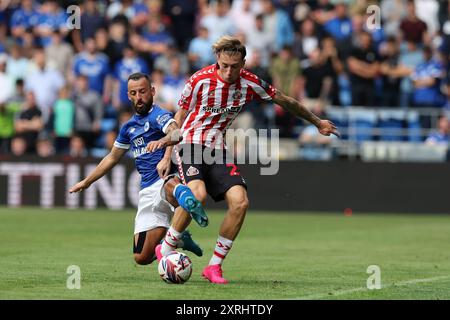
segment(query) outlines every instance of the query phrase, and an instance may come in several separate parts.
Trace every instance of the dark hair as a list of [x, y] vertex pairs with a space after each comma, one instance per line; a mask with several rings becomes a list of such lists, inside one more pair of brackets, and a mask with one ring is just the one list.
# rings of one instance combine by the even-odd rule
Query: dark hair
[[151, 82], [150, 78], [147, 74], [139, 72], [137, 72], [132, 74], [128, 77], [128, 78], [127, 82], [131, 80], [135, 81], [139, 80], [143, 78], [147, 79], [148, 83], [151, 84]]

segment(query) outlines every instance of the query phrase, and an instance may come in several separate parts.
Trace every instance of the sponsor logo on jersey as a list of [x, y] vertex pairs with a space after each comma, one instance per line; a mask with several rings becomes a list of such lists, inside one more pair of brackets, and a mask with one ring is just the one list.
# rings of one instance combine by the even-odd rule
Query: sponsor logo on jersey
[[161, 126], [163, 126], [171, 117], [171, 115], [169, 114], [164, 114], [162, 115], [158, 115], [156, 119], [157, 123]]
[[199, 173], [198, 169], [192, 166], [190, 166], [186, 172], [186, 175], [189, 176], [193, 176], [199, 174]]

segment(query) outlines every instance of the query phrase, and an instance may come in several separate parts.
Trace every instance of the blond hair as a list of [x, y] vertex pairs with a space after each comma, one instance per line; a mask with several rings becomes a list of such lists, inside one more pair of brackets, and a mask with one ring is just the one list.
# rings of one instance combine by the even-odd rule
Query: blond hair
[[246, 49], [245, 47], [238, 38], [226, 35], [220, 38], [214, 43], [212, 47], [214, 54], [218, 56], [222, 53], [224, 52], [230, 55], [234, 55], [238, 53], [241, 53], [242, 60], [245, 59], [246, 53]]

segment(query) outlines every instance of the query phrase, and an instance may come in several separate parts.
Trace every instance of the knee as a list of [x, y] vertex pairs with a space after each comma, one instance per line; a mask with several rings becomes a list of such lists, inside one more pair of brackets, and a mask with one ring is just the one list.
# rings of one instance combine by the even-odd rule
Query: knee
[[191, 190], [197, 200], [198, 200], [204, 205], [206, 201], [207, 195], [207, 193], [205, 189], [200, 187], [193, 187], [195, 188], [191, 188]]
[[153, 254], [148, 256], [141, 254], [134, 254], [134, 258], [136, 263], [140, 265], [147, 265], [151, 263], [155, 260], [153, 256]]
[[240, 197], [235, 199], [231, 202], [230, 209], [234, 212], [238, 214], [243, 215], [245, 214], [249, 206], [249, 201], [247, 197], [245, 196]]

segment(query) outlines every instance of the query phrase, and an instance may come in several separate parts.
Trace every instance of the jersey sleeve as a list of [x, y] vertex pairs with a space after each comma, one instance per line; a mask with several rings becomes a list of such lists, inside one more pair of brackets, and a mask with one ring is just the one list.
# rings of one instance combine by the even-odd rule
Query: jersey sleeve
[[260, 100], [268, 100], [268, 101], [272, 100], [275, 96], [277, 92], [277, 89], [270, 84], [264, 80], [253, 74], [249, 73], [247, 75], [246, 73], [246, 78], [250, 80], [251, 82], [251, 86], [256, 95], [256, 97]]
[[160, 111], [156, 117], [156, 124], [157, 128], [163, 132], [165, 134], [167, 133], [167, 129], [169, 125], [173, 122], [175, 122], [175, 118], [174, 120], [172, 113], [166, 110], [161, 109], [158, 111]]
[[115, 142], [114, 141], [114, 146], [118, 148], [127, 150], [130, 149], [131, 143], [129, 137], [127, 133], [128, 127], [127, 125], [124, 125], [121, 129]]
[[194, 97], [193, 91], [194, 81], [192, 77], [187, 81], [187, 82], [182, 92], [180, 100], [178, 102], [178, 106], [183, 109], [187, 110], [191, 110], [194, 105], [195, 105], [195, 101], [196, 97]]

